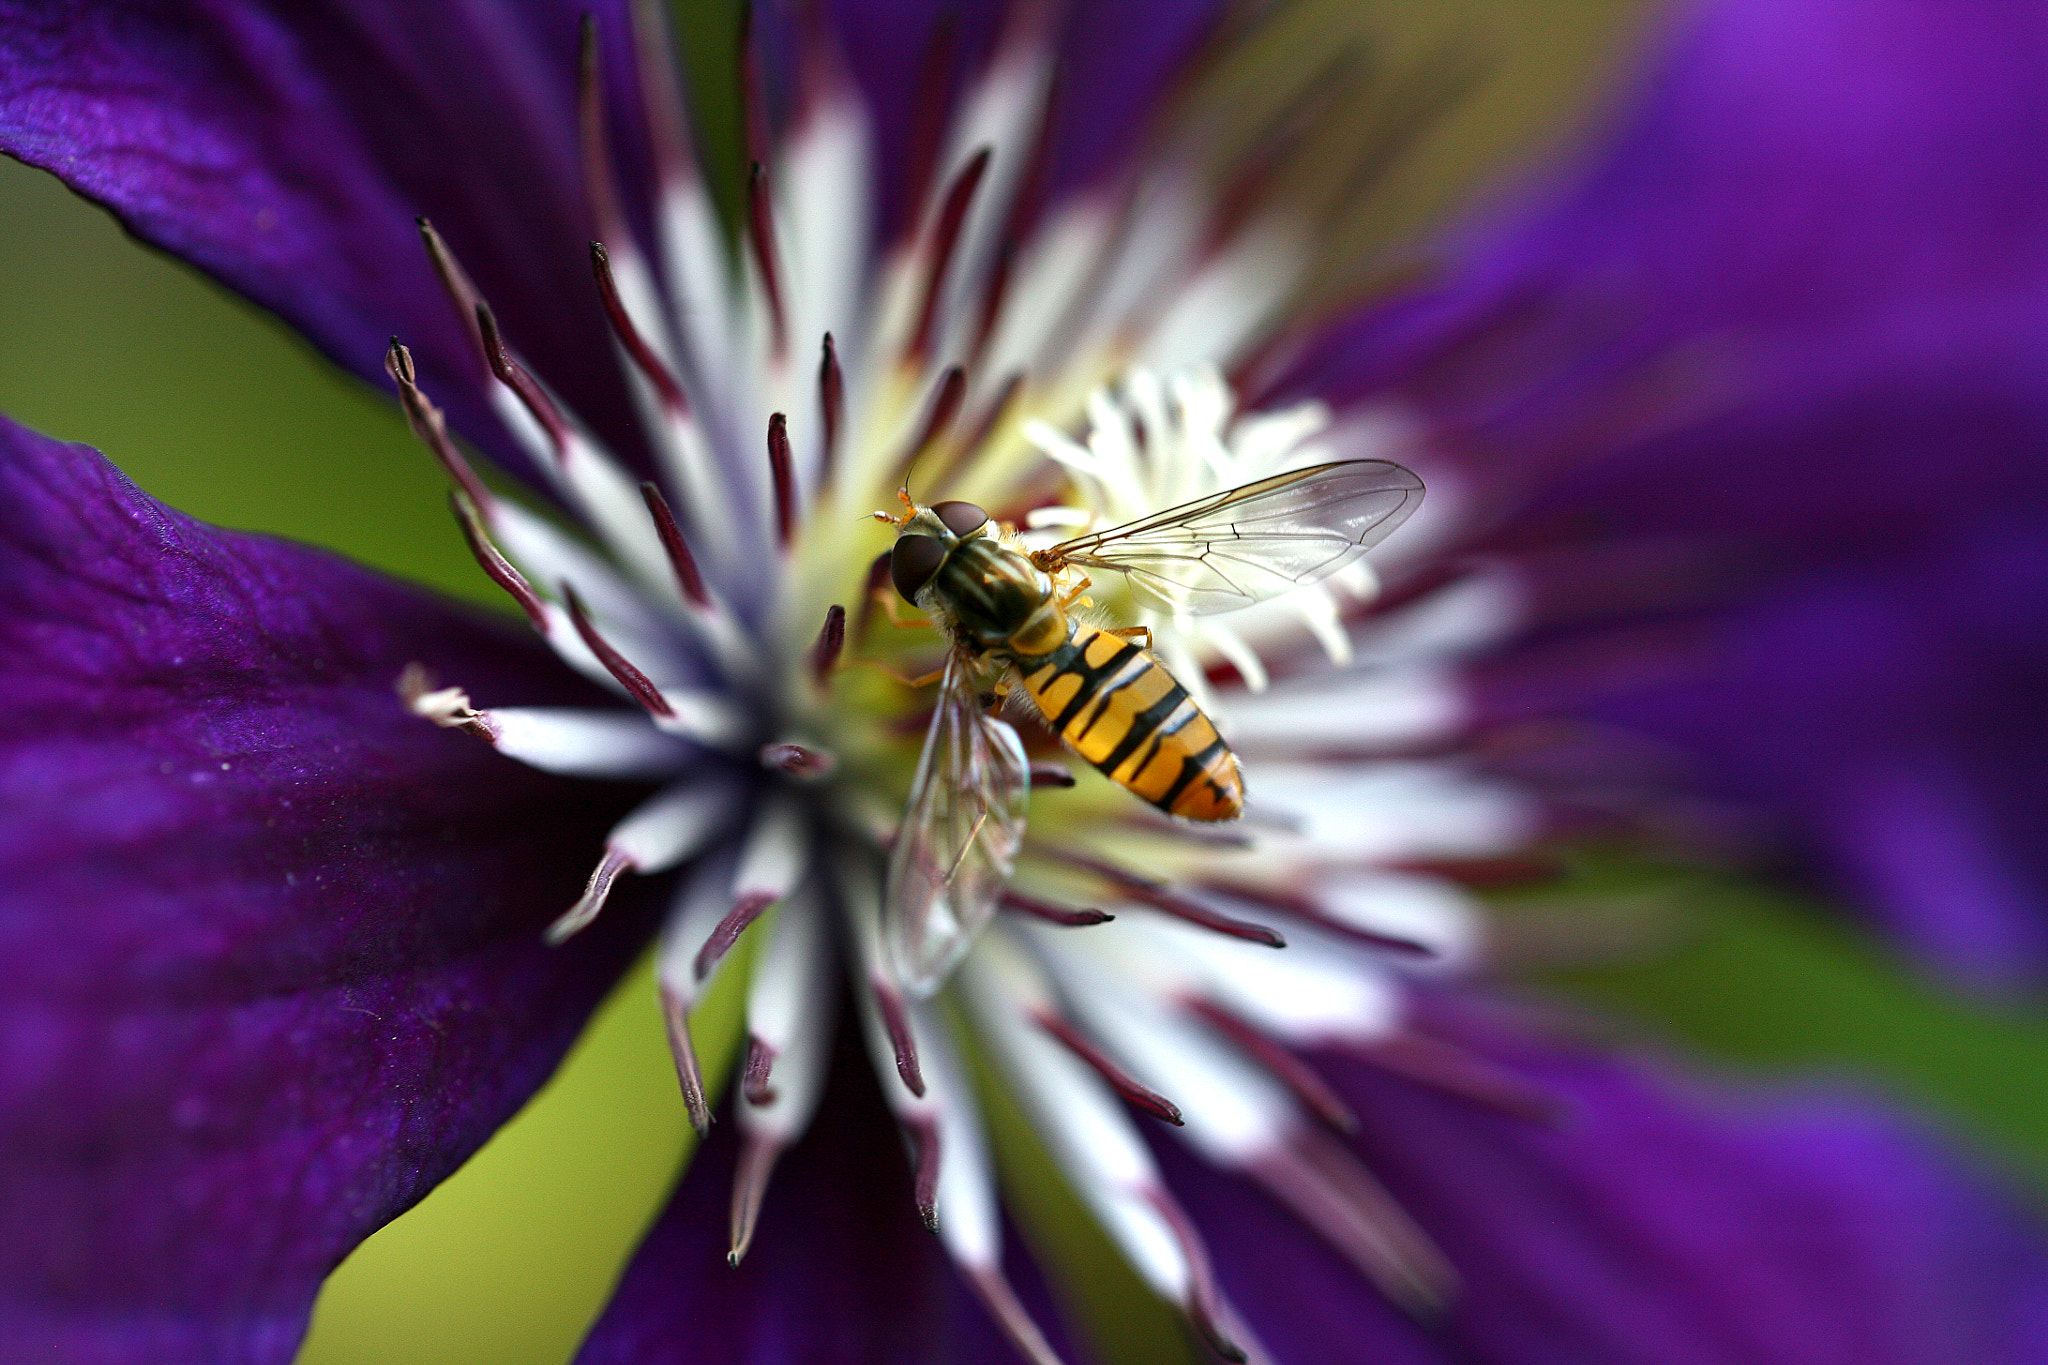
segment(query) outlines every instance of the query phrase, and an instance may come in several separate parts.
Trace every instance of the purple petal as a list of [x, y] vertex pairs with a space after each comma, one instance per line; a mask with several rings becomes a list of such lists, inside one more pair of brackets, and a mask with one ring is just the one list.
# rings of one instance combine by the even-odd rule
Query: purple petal
[[2048, 14], [2037, 6], [1921, 0], [1731, 0], [1700, 9], [1676, 35], [1611, 137], [1545, 201], [1467, 237], [1443, 286], [1333, 332], [1288, 382], [1345, 399], [1397, 388], [1431, 415], [1488, 534], [1482, 547], [1515, 556], [1534, 585], [1537, 613], [1528, 647], [1497, 659], [1480, 684], [1483, 707], [1498, 717], [1568, 716], [1649, 736], [1687, 757], [1699, 785], [1744, 804], [1916, 946], [1974, 980], [2009, 982], [2048, 971], [2048, 767], [2031, 706], [2048, 675], [2048, 600], [2034, 571], [2048, 525], [2048, 177], [2048, 107], [2039, 96]]
[[[1159, 109], [1168, 88], [1225, 10], [1219, 0], [1099, 0], [1067, 7], [1053, 34], [1054, 88], [1048, 110], [1038, 192], [1041, 202], [1054, 202], [1114, 171]], [[942, 135], [962, 96], [991, 61], [1008, 20], [1041, 8], [1030, 1], [962, 6], [950, 0], [895, 0], [882, 4], [834, 0], [825, 19], [870, 111], [883, 157], [878, 169], [882, 235], [889, 238], [907, 229], [930, 169], [916, 165], [915, 149], [927, 144], [934, 130]], [[767, 31], [771, 40], [790, 47], [803, 24], [785, 11]]]
[[395, 332], [415, 351], [425, 385], [461, 429], [516, 466], [520, 463], [483, 399], [484, 376], [466, 328], [430, 271], [413, 219], [432, 218], [497, 311], [510, 340], [572, 405], [624, 450], [639, 450], [588, 264], [589, 227], [577, 157], [574, 93], [579, 15], [594, 8], [618, 35], [627, 31], [622, 3], [412, 4], [366, 0], [265, 5], [242, 0], [49, 4], [0, 0], [0, 149], [55, 172], [76, 190], [110, 207], [135, 234], [191, 262], [284, 318], [338, 363], [381, 386], [385, 343]]
[[1829, 1099], [1794, 1100], [1746, 1113], [1687, 1096], [1621, 1063], [1536, 1045], [1467, 1038], [1565, 1105], [1554, 1123], [1516, 1118], [1401, 1081], [1347, 1057], [1317, 1059], [1364, 1123], [1356, 1149], [1450, 1257], [1463, 1286], [1441, 1321], [1417, 1324], [1387, 1305], [1343, 1262], [1264, 1196], [1174, 1151], [1165, 1153], [1172, 1181], [1217, 1248], [1218, 1271], [1229, 1294], [1280, 1362], [1393, 1365], [1483, 1360], [1492, 1365], [1580, 1365], [1595, 1360], [1647, 1365], [1949, 1365], [2018, 1365], [2048, 1352], [2048, 1244], [2004, 1201], [1950, 1167], [1924, 1138], [1870, 1107]]
[[1496, 363], [1458, 409], [1469, 420], [1506, 420], [1510, 404], [1541, 408], [1547, 392], [1590, 370], [1606, 377], [1648, 348], [1730, 327], [1739, 343], [1759, 332], [1872, 321], [1910, 305], [1996, 298], [2048, 275], [2048, 185], [2036, 173], [2048, 123], [2032, 77], [2048, 54], [2048, 14], [2001, 0], [1724, 0], [1698, 7], [1665, 45], [1607, 137], [1536, 202], [1455, 244], [1451, 282], [1412, 304], [1397, 329], [1383, 316], [1364, 316], [1338, 331], [1296, 378], [1335, 398], [1354, 398], [1428, 349], [1434, 363], [1460, 365], [1492, 346]]
[[[822, 1107], [805, 1137], [776, 1164], [752, 1246], [738, 1267], [728, 1265], [728, 1212], [739, 1145], [736, 1122], [717, 1123], [633, 1260], [578, 1357], [576, 1365], [891, 1365], [975, 1365], [1018, 1358], [958, 1276], [940, 1241], [920, 1223], [899, 1131], [875, 1089], [874, 1072], [845, 1030]], [[1059, 1335], [1042, 1285], [1012, 1244], [1006, 1267], [1027, 1307], [1067, 1361], [1081, 1360]]]
[[534, 643], [491, 621], [307, 548], [201, 526], [144, 496], [96, 454], [0, 422], [0, 917], [0, 1142], [9, 1170], [0, 1210], [0, 1340], [8, 1357], [92, 1362], [287, 1361], [298, 1343], [320, 1280], [357, 1241], [420, 1197], [482, 1143], [547, 1076], [647, 930], [629, 905], [563, 950], [543, 947], [542, 927], [577, 895], [589, 856], [631, 792], [547, 778], [408, 714], [393, 687], [414, 660], [492, 700], [593, 699]]

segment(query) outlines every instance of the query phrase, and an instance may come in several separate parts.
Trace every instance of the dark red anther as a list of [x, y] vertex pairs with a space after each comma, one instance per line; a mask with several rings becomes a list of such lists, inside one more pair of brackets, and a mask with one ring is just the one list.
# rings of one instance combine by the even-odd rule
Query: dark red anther
[[1132, 897], [1165, 913], [1228, 936], [1278, 949], [1286, 947], [1286, 940], [1279, 932], [1267, 926], [1234, 917], [1187, 898], [1154, 888], [1126, 888]]
[[655, 388], [664, 406], [674, 413], [687, 412], [688, 403], [680, 383], [632, 320], [619, 293], [611, 269], [609, 255], [603, 243], [594, 241], [590, 245], [593, 269], [603, 304], [615, 335], [634, 364]]
[[546, 434], [558, 459], [566, 453], [569, 440], [569, 425], [554, 403], [534, 379], [510, 356], [489, 304], [479, 301], [476, 306], [476, 315], [485, 355], [493, 374], [510, 388]]
[[932, 228], [931, 247], [923, 294], [909, 351], [911, 357], [920, 358], [928, 353], [946, 276], [957, 247], [964, 221], [991, 159], [991, 148], [984, 146], [977, 150], [956, 174], [948, 188]]
[[577, 97], [580, 151], [585, 180], [586, 195], [594, 222], [601, 234], [617, 237], [624, 231], [624, 218], [620, 208], [610, 161], [611, 142], [605, 116], [605, 107], [596, 16], [585, 13], [581, 23]]
[[415, 366], [410, 351], [393, 336], [387, 349], [386, 370], [398, 389], [402, 408], [416, 437], [426, 444], [461, 490], [478, 509], [491, 505], [492, 495], [449, 437], [442, 414], [417, 386]]
[[1049, 761], [1038, 761], [1031, 764], [1028, 771], [1029, 783], [1032, 789], [1045, 788], [1072, 789], [1076, 784], [1076, 779], [1071, 769], [1063, 764]]
[[904, 1128], [913, 1148], [914, 1198], [921, 1218], [928, 1230], [936, 1232], [938, 1228], [936, 1201], [941, 1159], [940, 1135], [935, 1121], [930, 1116], [920, 1115], [904, 1119]]
[[959, 454], [962, 459], [974, 453], [986, 442], [998, 423], [1010, 408], [1022, 390], [1025, 374], [1021, 369], [1010, 373], [991, 401], [985, 405], [969, 434], [959, 445]]
[[1068, 927], [1085, 927], [1113, 921], [1115, 917], [1106, 911], [1091, 907], [1069, 907], [1013, 891], [1004, 891], [1000, 902], [1003, 909], [1030, 915], [1048, 922]]
[[1409, 1028], [1356, 1048], [1357, 1053], [1373, 1065], [1450, 1094], [1529, 1121], [1556, 1122], [1568, 1107], [1561, 1096], [1544, 1090], [1485, 1057], [1453, 1043]]
[[759, 31], [752, 3], [740, 6], [740, 29], [735, 50], [736, 78], [746, 155], [751, 163], [760, 163], [767, 158], [773, 145], [768, 123], [768, 106], [764, 88], [762, 55], [759, 49]]
[[846, 615], [844, 607], [834, 603], [828, 609], [823, 625], [811, 651], [811, 666], [814, 678], [821, 683], [826, 681], [842, 653], [846, 636]]
[[1458, 1286], [1458, 1275], [1426, 1232], [1406, 1213], [1397, 1199], [1367, 1171], [1349, 1145], [1317, 1127], [1302, 1124], [1244, 1164], [1243, 1170], [1343, 1255], [1391, 1302], [1422, 1324], [1438, 1323]]
[[460, 529], [473, 555], [487, 576], [511, 597], [519, 605], [535, 628], [544, 634], [548, 631], [548, 620], [541, 599], [521, 573], [509, 562], [489, 539], [480, 510], [464, 489], [457, 488], [450, 491], [451, 501]]
[[452, 507], [465, 541], [485, 574], [517, 602], [537, 631], [547, 634], [548, 621], [541, 599], [521, 573], [504, 556], [490, 539], [483, 509], [491, 505], [492, 495], [450, 439], [440, 410], [417, 388], [415, 368], [409, 351], [393, 337], [387, 354], [386, 369], [398, 388], [402, 406], [414, 435], [428, 446], [456, 483], [450, 491]]
[[1066, 864], [1097, 875], [1126, 891], [1161, 891], [1169, 884], [1161, 878], [1110, 862], [1091, 854], [1057, 843], [1042, 844], [1033, 842], [1030, 847], [1035, 855]]
[[1038, 221], [1050, 175], [1053, 126], [1052, 113], [1066, 106], [1073, 96], [1071, 88], [1072, 64], [1062, 63], [1054, 67], [1051, 86], [1037, 105], [1021, 173], [1017, 175], [984, 279], [969, 354], [971, 364], [981, 359], [1003, 313], [1021, 245]]
[[1176, 1105], [1130, 1076], [1091, 1039], [1070, 1021], [1048, 1012], [1034, 1014], [1035, 1022], [1093, 1069], [1123, 1098], [1137, 1107], [1174, 1126], [1184, 1126], [1184, 1118]]
[[832, 334], [824, 333], [819, 374], [820, 401], [823, 429], [823, 444], [819, 481], [821, 487], [829, 485], [837, 459], [839, 441], [844, 415], [844, 381]]
[[1174, 893], [1160, 879], [1057, 844], [1033, 845], [1034, 853], [1086, 870], [1109, 880], [1131, 898], [1173, 916], [1226, 935], [1276, 948], [1285, 948], [1285, 938], [1272, 928], [1233, 917]]
[[1347, 1134], [1357, 1132], [1360, 1123], [1349, 1107], [1313, 1068], [1270, 1036], [1211, 1001], [1190, 999], [1184, 1005], [1233, 1041], [1294, 1094], [1312, 1112], [1336, 1130]]
[[694, 1130], [701, 1136], [707, 1132], [712, 1118], [699, 1063], [689, 1030], [687, 1005], [664, 987], [660, 992], [665, 1026], [688, 1116]]
[[606, 669], [634, 699], [653, 715], [665, 718], [673, 716], [674, 712], [652, 681], [602, 636], [588, 618], [580, 598], [566, 581], [562, 586], [562, 594], [573, 624], [586, 645]]
[[741, 1085], [742, 1094], [747, 1102], [758, 1107], [772, 1103], [777, 1094], [769, 1082], [773, 1064], [777, 1056], [777, 1050], [757, 1036], [750, 1035]]
[[772, 201], [765, 170], [758, 161], [751, 166], [747, 187], [747, 221], [749, 243], [762, 280], [771, 319], [773, 351], [779, 357], [787, 351], [787, 331], [772, 213]]
[[907, 461], [912, 461], [929, 448], [947, 431], [958, 414], [965, 393], [965, 379], [962, 367], [955, 365], [947, 368], [942, 374], [935, 389], [926, 419], [917, 438], [910, 447]]
[[1015, 268], [1016, 245], [1006, 238], [998, 244], [987, 272], [973, 334], [967, 353], [971, 361], [978, 364], [983, 359], [1007, 299]]
[[[957, 52], [957, 17], [950, 9], [941, 11], [933, 24], [920, 62], [910, 130], [903, 150], [901, 200], [914, 216], [925, 198], [926, 188], [934, 172], [950, 107], [950, 74]], [[916, 229], [915, 216], [903, 226], [907, 232]]]
[[635, 0], [632, 7], [634, 53], [645, 121], [657, 172], [664, 187], [695, 180], [697, 163], [684, 115], [687, 105], [676, 59], [676, 40], [668, 22], [667, 5], [660, 0]]
[[1320, 115], [1338, 92], [1354, 87], [1356, 77], [1348, 70], [1358, 57], [1351, 45], [1340, 45], [1323, 58], [1320, 66], [1273, 111], [1251, 128], [1252, 139], [1226, 168], [1223, 182], [1218, 186], [1203, 245], [1206, 255], [1218, 252], [1253, 220], [1259, 209], [1275, 200], [1276, 182], [1300, 150], [1309, 131], [1325, 120]]
[[693, 966], [695, 977], [700, 981], [706, 978], [712, 969], [737, 942], [743, 932], [777, 900], [776, 896], [756, 892], [740, 898], [712, 931], [696, 956]]
[[1559, 880], [1567, 873], [1567, 863], [1554, 855], [1537, 852], [1501, 855], [1494, 857], [1405, 859], [1388, 864], [1389, 870], [1414, 873], [1456, 881], [1468, 887], [1492, 889], [1523, 886]]
[[763, 746], [759, 752], [760, 761], [764, 767], [800, 781], [814, 781], [823, 779], [836, 770], [836, 756], [827, 750], [788, 742], [773, 742]]
[[609, 845], [587, 881], [584, 892], [570, 908], [549, 925], [544, 936], [549, 945], [559, 944], [588, 926], [601, 912], [619, 875], [637, 866], [631, 854]]
[[484, 354], [482, 336], [477, 326], [476, 311], [481, 295], [436, 229], [425, 216], [415, 218], [432, 266], [444, 289], [453, 301], [480, 354]]
[[787, 548], [793, 538], [796, 516], [796, 491], [792, 456], [784, 413], [776, 412], [770, 416], [767, 432], [767, 448], [772, 477], [779, 544]]
[[857, 614], [853, 627], [855, 639], [864, 638], [873, 616], [877, 603], [890, 590], [891, 576], [892, 552], [884, 551], [871, 562], [865, 580]]
[[922, 1097], [925, 1091], [915, 1039], [904, 1002], [893, 986], [879, 980], [871, 980], [870, 987], [885, 1031], [891, 1042], [897, 1071], [903, 1083], [915, 1096]]
[[641, 490], [683, 595], [692, 604], [701, 608], [710, 605], [708, 591], [673, 513], [657, 485], [651, 482], [642, 482]]
[[1193, 1325], [1209, 1347], [1225, 1360], [1241, 1364], [1249, 1359], [1246, 1350], [1234, 1340], [1232, 1315], [1221, 1295], [1203, 1242], [1188, 1216], [1164, 1190], [1153, 1186], [1145, 1191], [1147, 1199], [1177, 1241], [1190, 1272], [1185, 1304]]
[[1420, 957], [1433, 957], [1437, 954], [1430, 946], [1412, 939], [1362, 929], [1330, 914], [1324, 907], [1312, 899], [1299, 893], [1231, 881], [1214, 883], [1215, 889], [1228, 895], [1261, 906], [1292, 914], [1338, 934], [1376, 949]]

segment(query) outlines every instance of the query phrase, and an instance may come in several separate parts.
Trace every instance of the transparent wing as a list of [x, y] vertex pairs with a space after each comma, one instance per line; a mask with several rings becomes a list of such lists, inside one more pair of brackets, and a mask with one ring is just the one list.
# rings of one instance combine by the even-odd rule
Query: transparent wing
[[1013, 727], [983, 714], [972, 680], [969, 656], [957, 650], [948, 659], [933, 716], [914, 777], [904, 819], [891, 851], [882, 910], [883, 947], [897, 981], [916, 996], [927, 996], [940, 986], [991, 916], [1009, 878], [1024, 832], [1029, 783], [1029, 762]]
[[1046, 553], [1056, 561], [1126, 574], [1141, 602], [1172, 614], [1208, 614], [1240, 609], [1334, 574], [1390, 534], [1420, 504], [1425, 490], [1420, 478], [1402, 466], [1386, 461], [1341, 461], [1284, 473], [1160, 512], [1144, 519], [1063, 542]]

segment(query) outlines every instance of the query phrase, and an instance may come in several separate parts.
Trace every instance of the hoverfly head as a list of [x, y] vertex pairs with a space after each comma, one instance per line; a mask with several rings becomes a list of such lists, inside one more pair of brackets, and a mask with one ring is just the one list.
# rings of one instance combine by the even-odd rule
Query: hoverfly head
[[899, 533], [890, 555], [891, 577], [901, 597], [915, 605], [917, 594], [927, 585], [958, 542], [979, 534], [989, 523], [988, 513], [976, 504], [953, 499], [917, 509], [899, 522]]
[[905, 529], [896, 540], [890, 554], [890, 574], [895, 587], [904, 600], [916, 606], [917, 594], [929, 583], [947, 557], [949, 546], [936, 535]]
[[989, 521], [988, 512], [974, 503], [957, 500], [951, 500], [934, 504], [930, 510], [946, 528], [956, 537], [964, 539], [978, 533]]

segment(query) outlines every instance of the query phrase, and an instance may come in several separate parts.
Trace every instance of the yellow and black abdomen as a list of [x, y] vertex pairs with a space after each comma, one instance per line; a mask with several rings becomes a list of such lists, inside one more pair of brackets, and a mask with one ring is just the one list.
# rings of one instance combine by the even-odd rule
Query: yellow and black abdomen
[[1236, 760], [1208, 717], [1149, 650], [1093, 627], [1070, 621], [1065, 642], [1046, 654], [1014, 658], [1022, 683], [1063, 741], [1117, 783], [1174, 816], [1205, 821], [1229, 820], [1242, 813], [1243, 787]]

